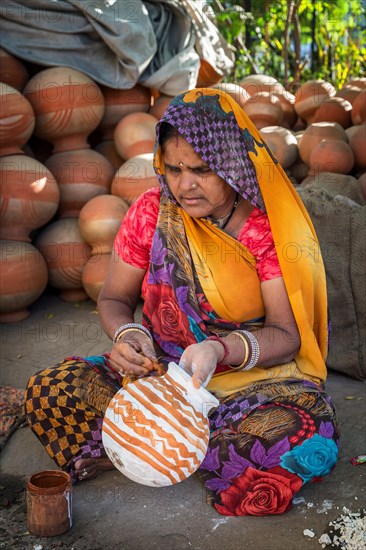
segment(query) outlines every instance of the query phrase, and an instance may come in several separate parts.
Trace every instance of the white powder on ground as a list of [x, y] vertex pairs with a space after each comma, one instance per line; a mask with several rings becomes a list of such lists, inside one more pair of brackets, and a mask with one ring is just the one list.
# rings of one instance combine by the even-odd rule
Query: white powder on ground
[[333, 521], [329, 523], [331, 529], [329, 534], [323, 534], [318, 540], [322, 547], [323, 548], [330, 547], [335, 548], [339, 548], [343, 550], [359, 550], [366, 549], [366, 510], [362, 510], [358, 512], [352, 513], [345, 507], [343, 507], [343, 514]]

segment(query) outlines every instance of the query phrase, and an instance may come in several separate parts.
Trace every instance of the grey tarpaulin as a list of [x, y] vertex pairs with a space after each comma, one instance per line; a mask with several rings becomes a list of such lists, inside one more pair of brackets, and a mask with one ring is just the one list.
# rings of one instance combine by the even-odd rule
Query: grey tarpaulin
[[[194, 23], [183, 3], [176, 0], [152, 0], [148, 1], [132, 0], [31, 0], [24, 1], [3, 0], [0, 4], [1, 27], [0, 46], [19, 58], [44, 66], [67, 66], [83, 72], [99, 83], [114, 88], [130, 88], [138, 82], [146, 86], [155, 88], [168, 95], [175, 95], [195, 86], [200, 63], [198, 54], [195, 48], [197, 44], [197, 22]], [[221, 66], [218, 73], [223, 73], [226, 55], [223, 49], [223, 41], [217, 31], [216, 41], [220, 46], [216, 58]], [[233, 59], [227, 56], [227, 70], [231, 68]], [[211, 23], [211, 51], [215, 28]], [[204, 46], [201, 41], [201, 51]]]

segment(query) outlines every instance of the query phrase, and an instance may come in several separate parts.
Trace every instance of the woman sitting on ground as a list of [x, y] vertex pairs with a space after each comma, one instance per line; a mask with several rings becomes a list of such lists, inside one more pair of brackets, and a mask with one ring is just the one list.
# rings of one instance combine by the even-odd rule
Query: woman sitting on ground
[[[101, 434], [103, 415], [112, 396], [120, 389], [126, 376], [150, 376], [156, 356], [166, 364], [173, 359], [192, 376], [196, 388], [202, 384], [220, 399], [220, 405], [210, 413], [210, 443], [200, 471], [218, 512], [228, 515], [261, 515], [282, 513], [290, 507], [294, 494], [308, 481], [318, 481], [331, 472], [337, 460], [338, 426], [330, 398], [325, 392], [327, 340], [327, 308], [325, 275], [317, 238], [308, 215], [286, 175], [243, 110], [227, 95], [214, 89], [195, 89], [174, 98], [158, 125], [154, 164], [160, 186], [146, 192], [131, 206], [116, 237], [109, 272], [98, 303], [102, 327], [113, 340], [112, 352], [101, 357], [71, 358], [30, 378], [25, 404], [31, 427], [59, 467], [69, 471], [75, 480], [93, 478], [102, 470], [112, 467], [103, 448]], [[141, 325], [133, 321], [141, 294], [144, 300]]]

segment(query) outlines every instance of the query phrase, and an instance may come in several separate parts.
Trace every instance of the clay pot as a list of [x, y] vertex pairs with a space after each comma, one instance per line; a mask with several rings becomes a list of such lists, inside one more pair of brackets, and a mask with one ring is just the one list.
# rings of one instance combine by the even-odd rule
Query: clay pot
[[14, 88], [19, 91], [22, 91], [29, 77], [27, 69], [21, 61], [3, 49], [0, 48], [0, 82], [8, 85]]
[[322, 122], [317, 122], [309, 125], [305, 130], [299, 142], [299, 154], [304, 163], [310, 164], [310, 155], [315, 146], [323, 139], [327, 139], [328, 140], [333, 139], [347, 141], [347, 135], [342, 127], [338, 123]]
[[54, 154], [44, 163], [54, 175], [58, 183], [60, 191], [60, 200], [58, 213], [59, 217], [78, 217], [81, 208], [93, 197], [104, 194], [109, 193], [111, 184], [114, 174], [114, 170], [111, 164], [104, 156], [97, 152], [88, 148], [88, 149], [60, 152]]
[[31, 231], [44, 225], [50, 220], [56, 212], [58, 207], [60, 194], [57, 183], [52, 174], [45, 166], [33, 158], [22, 155], [12, 155], [0, 158], [0, 185], [1, 189], [0, 202], [0, 238], [4, 239], [30, 242], [29, 235]]
[[22, 148], [27, 142], [33, 132], [35, 124], [35, 117], [32, 107], [27, 99], [16, 89], [6, 84], [0, 83], [0, 102], [1, 106], [0, 113], [0, 156], [23, 153]]
[[355, 127], [356, 129], [352, 135], [350, 139], [350, 146], [353, 152], [355, 159], [355, 166], [360, 170], [366, 169], [366, 123]]
[[88, 135], [100, 124], [104, 111], [104, 97], [98, 85], [82, 72], [66, 67], [55, 67], [41, 71], [31, 78], [25, 87], [23, 92], [33, 107], [36, 117], [35, 135], [53, 143], [55, 152], [83, 149], [89, 147], [87, 140]]
[[352, 115], [352, 121], [353, 125], [357, 125], [366, 123], [366, 90], [362, 90], [356, 98], [353, 104]]
[[344, 87], [336, 92], [336, 96], [334, 97], [340, 97], [350, 102], [352, 106], [356, 98], [362, 90], [361, 88], [354, 86], [344, 86]]
[[36, 301], [46, 288], [48, 279], [47, 266], [45, 261], [40, 252], [33, 246], [29, 243], [16, 241], [2, 240], [0, 244], [0, 322], [15, 322], [20, 321], [28, 317], [30, 313], [27, 308]]
[[114, 195], [101, 195], [91, 199], [84, 205], [79, 214], [79, 227], [83, 239], [92, 247], [91, 254], [103, 254], [112, 252], [114, 239], [127, 212], [129, 207], [127, 203], [119, 197]]
[[349, 145], [345, 141], [337, 140], [331, 140], [323, 139], [314, 147], [310, 155], [310, 169], [312, 173], [316, 174], [320, 172], [332, 172], [336, 173], [347, 174], [352, 170], [354, 163], [354, 155]]
[[197, 80], [196, 87], [200, 87], [211, 86], [218, 83], [222, 80], [222, 76], [217, 72], [209, 62], [204, 59], [200, 59], [200, 66]]
[[364, 89], [366, 88], [366, 77], [361, 77], [357, 78], [352, 78], [345, 82], [344, 87], [347, 86], [355, 86], [359, 88]]
[[296, 180], [297, 184], [299, 184], [308, 176], [309, 172], [309, 166], [300, 159], [298, 158], [296, 162], [290, 166], [290, 170], [285, 172], [290, 175]]
[[174, 97], [169, 95], [164, 94], [160, 94], [160, 95], [154, 102], [153, 106], [150, 108], [149, 113], [153, 116], [158, 120], [162, 117], [166, 109]]
[[250, 96], [255, 96], [259, 93], [263, 92], [267, 92], [273, 94], [282, 94], [285, 90], [282, 84], [280, 84], [276, 78], [267, 75], [259, 74], [253, 74], [245, 77], [239, 84], [240, 86], [248, 92]]
[[190, 376], [174, 363], [170, 363], [167, 374], [141, 378], [117, 392], [110, 402], [103, 421], [102, 436], [103, 444], [108, 456], [115, 466], [126, 476], [136, 482], [150, 486], [165, 486], [179, 483], [191, 475], [198, 469], [206, 454], [209, 440], [209, 426], [207, 416], [210, 409], [219, 405], [219, 401], [203, 387], [195, 390]]
[[152, 152], [147, 154], [139, 155], [131, 158], [123, 164], [116, 173], [112, 182], [111, 193], [123, 199], [129, 206], [143, 193], [149, 189], [159, 185], [153, 166], [153, 156]]
[[313, 122], [320, 122], [325, 121], [332, 122], [336, 122], [344, 128], [348, 128], [352, 124], [351, 117], [352, 110], [352, 106], [350, 102], [343, 98], [334, 96], [334, 97], [324, 99], [323, 103], [320, 106], [315, 113], [313, 117]]
[[114, 140], [106, 140], [108, 141], [103, 141], [98, 144], [94, 147], [94, 150], [101, 154], [109, 161], [113, 168], [114, 172], [123, 164], [124, 160], [120, 156], [116, 150]]
[[334, 96], [336, 92], [334, 87], [330, 83], [323, 80], [311, 80], [306, 82], [299, 87], [295, 94], [295, 100], [294, 107], [299, 117], [309, 123], [313, 122], [312, 118], [324, 99]]
[[281, 106], [283, 113], [283, 119], [281, 125], [291, 130], [297, 120], [297, 114], [294, 108], [295, 96], [289, 92], [284, 89], [281, 93], [277, 92], [273, 93], [280, 101]]
[[250, 98], [250, 94], [246, 90], [240, 86], [233, 83], [222, 83], [211, 87], [217, 89], [228, 94], [243, 108], [246, 103]]
[[259, 92], [250, 98], [245, 104], [243, 108], [245, 112], [250, 118], [258, 130], [267, 126], [272, 126], [281, 125], [283, 117], [283, 113], [280, 101], [276, 96], [267, 92]]
[[155, 129], [158, 119], [150, 114], [146, 113], [132, 113], [124, 117], [117, 125], [114, 132], [114, 140], [117, 151], [121, 157], [127, 160], [134, 156], [146, 153], [151, 153], [154, 151], [155, 139], [156, 138]]
[[97, 303], [99, 294], [104, 284], [110, 264], [111, 254], [109, 253], [105, 253], [101, 254], [93, 255], [83, 268], [82, 279], [83, 288], [91, 299]]
[[283, 168], [287, 168], [295, 162], [298, 156], [298, 147], [296, 137], [287, 129], [280, 126], [269, 126], [261, 129], [260, 133], [267, 144]]
[[122, 118], [128, 114], [138, 112], [148, 112], [151, 104], [151, 94], [150, 89], [138, 84], [128, 89], [114, 89], [103, 86], [101, 88], [105, 102], [105, 109], [103, 117], [98, 128], [103, 132], [103, 140], [109, 140], [113, 139], [113, 133], [116, 126]]
[[50, 285], [61, 290], [60, 297], [66, 301], [78, 301], [87, 299], [88, 297], [83, 288], [82, 283], [82, 273], [85, 265], [90, 258], [91, 254], [90, 247], [83, 239], [80, 233], [78, 219], [76, 218], [63, 218], [52, 223], [42, 230], [36, 239], [35, 243], [45, 259], [48, 267], [49, 279]]

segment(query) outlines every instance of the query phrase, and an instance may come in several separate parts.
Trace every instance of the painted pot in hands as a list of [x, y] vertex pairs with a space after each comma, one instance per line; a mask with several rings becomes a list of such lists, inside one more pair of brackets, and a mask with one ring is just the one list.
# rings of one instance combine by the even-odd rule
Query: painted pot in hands
[[211, 408], [219, 406], [219, 402], [213, 395], [203, 388], [195, 389], [190, 376], [174, 363], [169, 363], [168, 372], [161, 376], [141, 378], [118, 391], [109, 404], [104, 419], [102, 432], [103, 444], [110, 459], [117, 469], [133, 481], [150, 486], [165, 486], [179, 483], [191, 475], [198, 469], [206, 454], [209, 438], [209, 429], [208, 414]]

